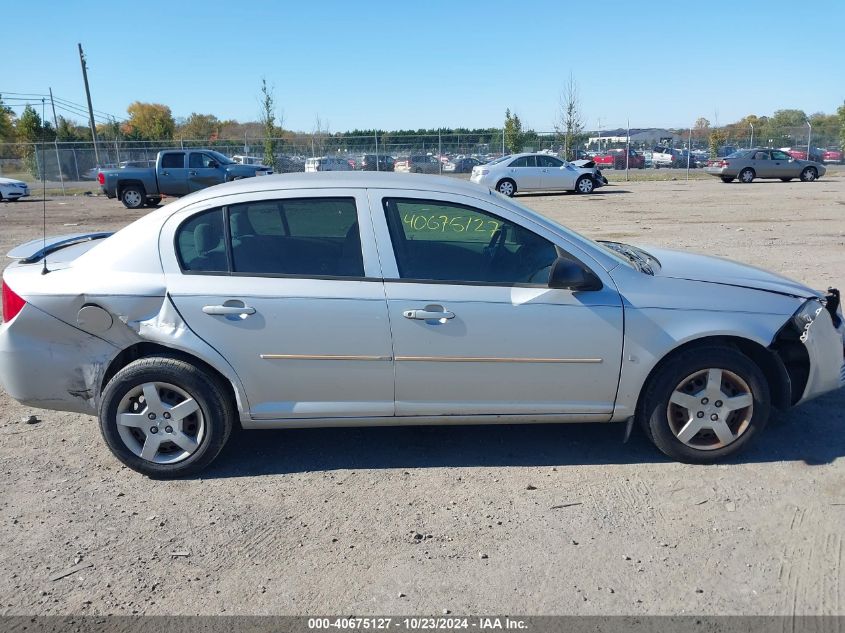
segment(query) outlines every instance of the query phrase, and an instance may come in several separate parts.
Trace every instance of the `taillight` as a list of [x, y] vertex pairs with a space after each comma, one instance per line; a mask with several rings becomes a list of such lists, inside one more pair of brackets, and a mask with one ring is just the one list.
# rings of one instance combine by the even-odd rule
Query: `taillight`
[[12, 291], [10, 287], [6, 283], [4, 279], [2, 282], [2, 312], [4, 322], [9, 322], [19, 313], [26, 303], [22, 298]]
[[97, 178], [98, 182], [100, 185], [104, 185], [105, 181], [105, 178], [103, 172], [99, 172]]

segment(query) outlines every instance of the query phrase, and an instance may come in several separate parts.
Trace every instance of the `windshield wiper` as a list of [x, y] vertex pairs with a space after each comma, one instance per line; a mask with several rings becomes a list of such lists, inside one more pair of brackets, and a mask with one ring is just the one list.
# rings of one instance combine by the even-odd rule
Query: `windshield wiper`
[[615, 242], [603, 241], [602, 243], [613, 250], [623, 255], [633, 263], [639, 271], [652, 276], [654, 275], [654, 269], [652, 265], [653, 258], [649, 257], [645, 252], [621, 243]]

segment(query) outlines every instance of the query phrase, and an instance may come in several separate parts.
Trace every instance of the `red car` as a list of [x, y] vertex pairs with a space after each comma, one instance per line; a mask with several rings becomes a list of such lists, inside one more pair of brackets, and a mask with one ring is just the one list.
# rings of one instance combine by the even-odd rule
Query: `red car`
[[843, 164], [843, 151], [839, 148], [829, 148], [824, 150], [822, 154], [822, 159], [824, 163], [831, 164]]
[[[623, 171], [626, 167], [626, 149], [610, 149], [604, 154], [594, 156], [593, 159], [598, 167], [612, 168]], [[645, 160], [644, 156], [633, 150], [628, 150], [628, 162], [627, 166], [630, 168], [641, 169], [645, 168]]]
[[808, 158], [806, 146], [804, 149], [798, 147], [794, 148], [780, 148], [793, 158], [799, 160], [808, 160], [821, 163], [823, 160], [822, 151], [815, 148], [811, 148], [809, 158]]

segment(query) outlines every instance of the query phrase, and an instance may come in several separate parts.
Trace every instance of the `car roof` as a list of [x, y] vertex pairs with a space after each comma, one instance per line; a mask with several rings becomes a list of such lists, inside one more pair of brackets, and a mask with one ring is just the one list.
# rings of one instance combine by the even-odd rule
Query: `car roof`
[[[366, 172], [348, 171], [346, 172], [326, 172], [278, 174], [248, 178], [213, 186], [181, 198], [178, 204], [180, 208], [189, 205], [223, 196], [245, 193], [253, 193], [307, 189], [334, 188], [364, 188], [387, 189], [429, 190], [442, 193], [477, 196], [488, 193], [488, 187], [455, 178], [432, 175], [395, 173], [396, 172]], [[163, 210], [172, 205], [166, 205]]]

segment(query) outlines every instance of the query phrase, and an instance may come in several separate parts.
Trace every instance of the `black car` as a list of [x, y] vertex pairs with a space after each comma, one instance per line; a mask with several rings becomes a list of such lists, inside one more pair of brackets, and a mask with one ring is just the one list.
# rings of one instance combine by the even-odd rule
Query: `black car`
[[385, 155], [365, 154], [358, 163], [358, 169], [366, 171], [386, 171], [390, 172], [394, 171], [395, 162], [393, 158], [390, 156]]
[[469, 157], [464, 157], [466, 158], [454, 159], [446, 163], [443, 168], [444, 172], [459, 173], [471, 173], [473, 168], [484, 163], [475, 158]]

